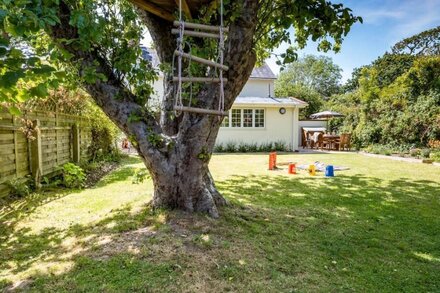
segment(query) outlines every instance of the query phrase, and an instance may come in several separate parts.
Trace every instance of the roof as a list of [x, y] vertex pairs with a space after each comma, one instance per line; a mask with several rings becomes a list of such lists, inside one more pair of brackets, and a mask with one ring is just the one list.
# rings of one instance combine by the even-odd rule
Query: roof
[[250, 105], [254, 105], [282, 107], [297, 107], [302, 108], [307, 106], [308, 104], [305, 102], [296, 98], [291, 97], [287, 98], [262, 97], [237, 97], [234, 103], [235, 107], [236, 106], [244, 105], [242, 106]]
[[[270, 68], [267, 64], [268, 63], [264, 63], [262, 66], [254, 68], [251, 74], [250, 78], [259, 79], [275, 79], [277, 78]], [[142, 51], [142, 55], [144, 59], [149, 60], [154, 68], [158, 67], [160, 63], [158, 56], [158, 55], [155, 49], [144, 47], [146, 46], [141, 46]]]
[[263, 65], [259, 67], [255, 67], [252, 72], [250, 78], [261, 79], [275, 79], [277, 78], [270, 68], [267, 63], [264, 63]]
[[147, 60], [150, 61], [153, 67], [156, 68], [158, 67], [160, 63], [159, 58], [157, 54], [157, 51], [153, 49], [145, 47], [146, 46], [141, 46], [142, 53], [142, 57]]

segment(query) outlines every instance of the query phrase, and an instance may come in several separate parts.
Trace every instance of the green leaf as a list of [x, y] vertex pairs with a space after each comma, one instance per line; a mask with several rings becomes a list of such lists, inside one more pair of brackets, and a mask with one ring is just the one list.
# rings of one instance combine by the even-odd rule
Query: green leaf
[[17, 116], [21, 115], [21, 113], [20, 109], [15, 106], [10, 106], [12, 107], [8, 107], [8, 110], [11, 115], [15, 115]]

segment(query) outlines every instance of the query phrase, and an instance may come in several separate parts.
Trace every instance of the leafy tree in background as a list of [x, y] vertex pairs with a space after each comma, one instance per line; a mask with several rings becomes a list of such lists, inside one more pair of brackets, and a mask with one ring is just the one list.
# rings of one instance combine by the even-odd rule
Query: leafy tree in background
[[281, 86], [277, 81], [275, 88], [275, 95], [278, 97], [295, 97], [300, 99], [308, 103], [308, 106], [300, 111], [299, 116], [300, 119], [308, 119], [310, 116], [312, 114], [320, 111], [323, 105], [323, 99], [322, 95], [315, 90], [305, 86], [301, 85], [287, 85]]
[[436, 26], [438, 27], [428, 30], [424, 31], [420, 33], [405, 39], [395, 44], [391, 49], [393, 54], [399, 54], [422, 55], [440, 55], [440, 26]]
[[345, 94], [332, 96], [326, 106], [345, 114], [345, 118], [339, 126], [340, 130], [353, 133], [355, 142], [358, 147], [365, 147], [374, 143], [385, 144], [400, 148], [408, 148], [413, 145], [425, 146], [430, 139], [435, 140], [440, 140], [440, 27], [438, 27], [402, 40], [392, 47], [392, 53], [386, 53], [370, 64], [357, 69], [353, 72], [352, 77], [344, 86]]
[[[225, 200], [217, 190], [207, 168], [221, 122], [217, 117], [206, 115], [175, 113], [173, 109], [176, 85], [171, 78], [174, 73], [170, 70], [173, 59], [177, 35], [171, 34], [172, 22], [139, 9], [129, 1], [121, 0], [17, 0], [0, 2], [0, 48], [1, 59], [0, 85], [3, 89], [0, 100], [14, 103], [17, 96], [24, 99], [34, 96], [44, 96], [47, 87], [56, 87], [58, 82], [68, 80], [85, 90], [113, 122], [129, 136], [151, 175], [154, 185], [154, 195], [152, 205], [156, 207], [177, 208], [192, 212], [206, 212], [214, 217], [218, 216], [217, 206], [225, 204]], [[229, 82], [225, 85], [225, 109], [229, 109], [250, 75], [257, 60], [262, 60], [284, 41], [302, 49], [310, 38], [318, 43], [319, 49], [338, 51], [344, 38], [354, 23], [361, 20], [342, 5], [323, 0], [288, 1], [284, 0], [240, 0], [236, 1], [225, 1], [225, 23], [230, 29], [226, 40], [225, 63], [230, 68], [225, 75]], [[139, 44], [146, 26], [149, 30], [161, 63], [166, 67], [164, 82], [164, 97], [159, 114], [145, 106], [152, 93], [152, 83], [157, 75], [148, 60], [142, 58]], [[192, 87], [195, 107], [215, 109], [219, 103], [218, 86], [211, 84]], [[192, 10], [193, 17], [201, 22], [215, 25], [219, 23], [218, 7], [214, 4], [200, 5]], [[217, 49], [215, 41], [210, 39], [191, 39], [192, 53], [208, 59], [215, 59]], [[194, 76], [202, 76], [210, 74], [205, 67], [193, 63], [190, 69]], [[283, 63], [293, 62], [297, 54], [290, 48], [283, 56]], [[186, 96], [190, 89], [185, 89]]]
[[347, 80], [341, 88], [341, 92], [346, 93], [356, 91], [359, 87], [359, 80], [362, 74], [362, 70], [365, 68], [367, 68], [371, 66], [369, 65], [365, 65], [357, 68], [354, 68], [351, 75], [351, 78]]
[[338, 93], [340, 89], [341, 74], [342, 70], [339, 66], [334, 63], [330, 57], [322, 56], [307, 55], [286, 66], [286, 70], [281, 72], [275, 86], [276, 93], [280, 96], [289, 96], [292, 87], [304, 87], [315, 91], [324, 97], [329, 97], [333, 94]]

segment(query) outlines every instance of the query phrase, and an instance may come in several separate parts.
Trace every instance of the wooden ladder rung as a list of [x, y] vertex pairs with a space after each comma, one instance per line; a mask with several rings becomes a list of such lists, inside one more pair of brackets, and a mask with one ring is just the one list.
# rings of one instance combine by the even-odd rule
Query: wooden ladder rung
[[[187, 28], [194, 29], [198, 29], [202, 30], [211, 31], [220, 32], [220, 26], [214, 26], [201, 24], [188, 22], [184, 22], [184, 27]], [[178, 27], [180, 26], [180, 22], [179, 21], [175, 21], [173, 22], [174, 26]], [[223, 32], [229, 32], [229, 28], [227, 27], [223, 27]]]
[[[197, 82], [214, 83], [220, 83], [220, 78], [204, 77], [181, 77], [182, 82]], [[179, 77], [173, 77], [173, 82], [179, 82]], [[223, 82], [226, 83], [227, 83], [228, 80], [225, 78], [223, 78]]]
[[213, 67], [220, 68], [223, 70], [227, 71], [228, 69], [228, 67], [219, 63], [202, 58], [188, 54], [189, 53], [182, 53], [176, 50], [174, 53], [177, 56], [182, 56], [182, 57], [190, 59], [196, 62], [197, 62]]
[[223, 111], [206, 109], [190, 107], [180, 106], [176, 106], [175, 105], [174, 110], [184, 112], [196, 113], [201, 114], [215, 115], [222, 116], [227, 116], [230, 114], [226, 111]]
[[[220, 36], [219, 34], [207, 33], [206, 32], [190, 31], [184, 30], [184, 35], [189, 36], [195, 37], [210, 38], [220, 38]], [[177, 29], [172, 29], [172, 34], [179, 34], [181, 30]]]

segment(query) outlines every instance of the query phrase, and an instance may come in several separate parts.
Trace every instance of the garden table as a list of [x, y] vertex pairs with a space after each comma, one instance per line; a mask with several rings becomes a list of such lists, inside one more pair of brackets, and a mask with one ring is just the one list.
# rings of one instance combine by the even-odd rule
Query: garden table
[[323, 146], [324, 144], [326, 148], [330, 150], [337, 150], [339, 149], [335, 146], [339, 144], [340, 139], [340, 135], [324, 134], [323, 137]]

